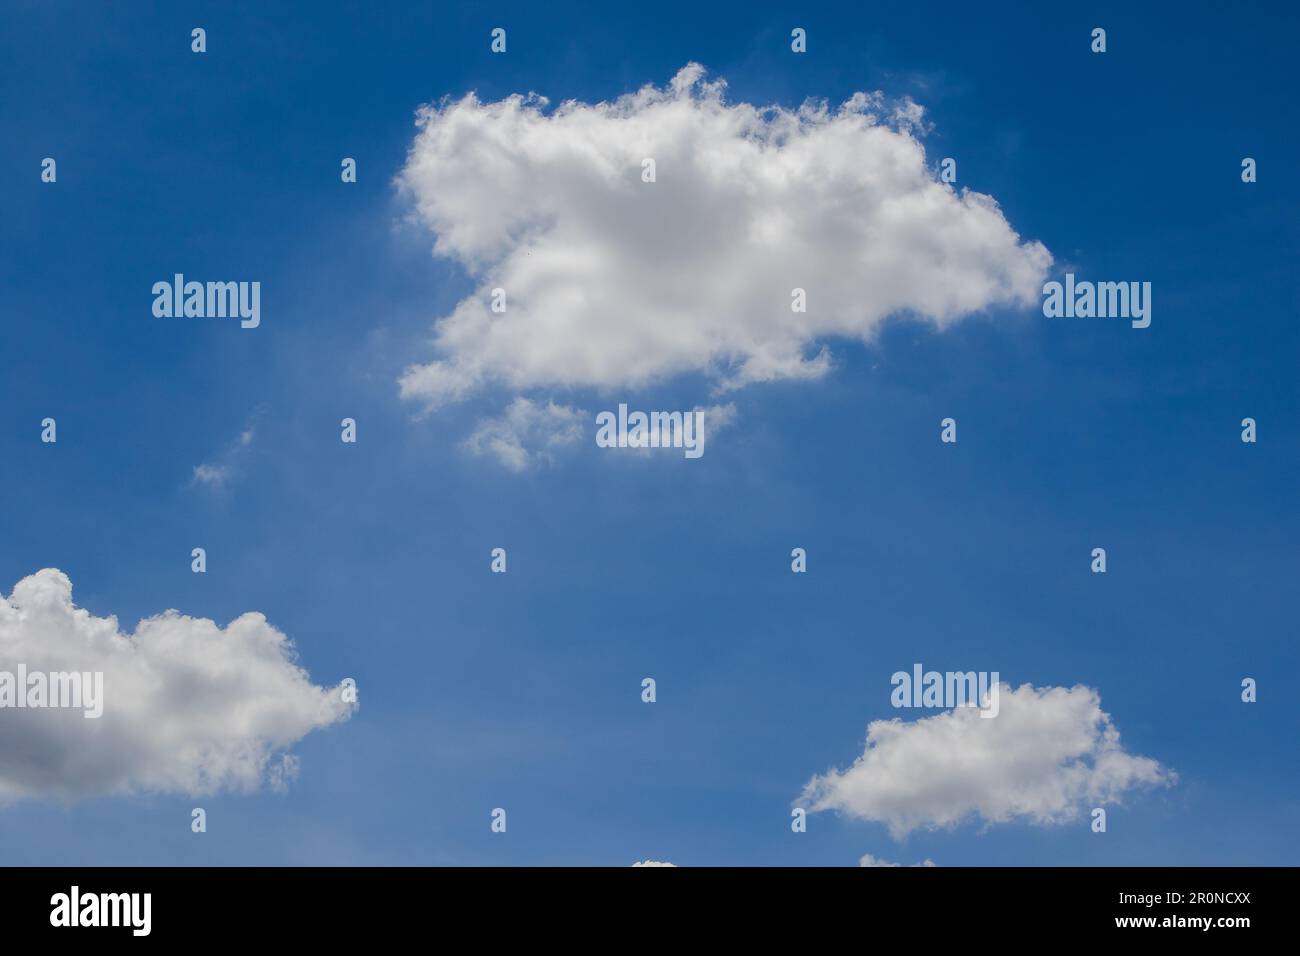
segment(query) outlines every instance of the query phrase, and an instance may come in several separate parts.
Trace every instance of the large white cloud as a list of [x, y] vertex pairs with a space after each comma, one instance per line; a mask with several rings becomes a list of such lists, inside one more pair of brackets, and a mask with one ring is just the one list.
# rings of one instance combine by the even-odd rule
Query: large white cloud
[[47, 568], [18, 582], [8, 600], [0, 593], [0, 670], [15, 674], [20, 663], [29, 672], [103, 672], [103, 711], [98, 719], [86, 719], [81, 710], [0, 708], [0, 802], [29, 797], [69, 798], [150, 792], [198, 795], [224, 790], [250, 792], [265, 783], [280, 787], [298, 766], [288, 749], [308, 733], [349, 717], [358, 705], [344, 701], [341, 690], [316, 686], [296, 662], [292, 642], [258, 613], [245, 613], [221, 629], [211, 620], [186, 617], [172, 610], [140, 622], [133, 635], [120, 632], [116, 617], [97, 617], [72, 604], [72, 583], [62, 571]]
[[[795, 110], [726, 102], [722, 82], [708, 82], [701, 67], [690, 63], [664, 88], [649, 86], [611, 102], [549, 104], [533, 94], [484, 103], [472, 94], [419, 109], [417, 134], [397, 183], [411, 198], [416, 217], [436, 234], [435, 252], [463, 264], [478, 286], [437, 324], [433, 360], [410, 365], [401, 378], [402, 395], [434, 408], [494, 385], [513, 390], [635, 387], [683, 373], [702, 373], [720, 390], [757, 381], [820, 376], [829, 366], [828, 337], [870, 338], [885, 317], [905, 312], [945, 325], [987, 306], [1034, 303], [1052, 257], [1040, 243], [1021, 241], [991, 197], [938, 183], [920, 141], [921, 109], [909, 102], [890, 107], [879, 94], [856, 94], [836, 110], [812, 101]], [[790, 308], [793, 288], [807, 290], [807, 313]], [[491, 311], [494, 288], [506, 290], [506, 313]], [[657, 182], [642, 182], [644, 158], [655, 159]]]
[[1099, 693], [1086, 686], [1039, 688], [1026, 684], [1017, 689], [1001, 685], [999, 714], [993, 719], [981, 719], [978, 707], [959, 707], [918, 721], [882, 720], [868, 724], [865, 751], [849, 769], [812, 777], [798, 803], [812, 811], [833, 810], [886, 825], [897, 839], [920, 827], [951, 827], [971, 817], [993, 824], [1018, 819], [1038, 824], [1061, 824], [1077, 818], [1081, 809], [1117, 801], [1132, 788], [1172, 784], [1177, 776], [1152, 759], [1125, 752], [1109, 715], [1101, 710]]

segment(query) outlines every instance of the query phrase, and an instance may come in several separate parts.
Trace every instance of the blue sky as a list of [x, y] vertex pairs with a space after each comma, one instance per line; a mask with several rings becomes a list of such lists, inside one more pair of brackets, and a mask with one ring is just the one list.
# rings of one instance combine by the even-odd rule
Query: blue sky
[[[861, 855], [944, 865], [1295, 864], [1298, 855], [1294, 624], [1297, 454], [1297, 137], [1290, 115], [1295, 14], [1119, 5], [1011, 6], [1004, 15], [915, 3], [903, 9], [689, 4], [602, 11], [558, 5], [443, 10], [386, 3], [235, 9], [226, 4], [15, 4], [0, 14], [1, 170], [0, 593], [43, 567], [65, 571], [78, 605], [130, 628], [169, 607], [223, 624], [254, 609], [291, 638], [316, 684], [358, 681], [361, 710], [295, 744], [302, 772], [286, 793], [28, 799], [0, 808], [0, 861], [18, 864], [626, 864], [649, 857], [687, 865], [855, 865]], [[426, 416], [397, 390], [404, 368], [432, 358], [432, 326], [475, 288], [460, 264], [431, 256], [433, 240], [394, 185], [414, 138], [417, 106], [474, 90], [484, 102], [527, 91], [592, 103], [668, 80], [690, 60], [727, 80], [729, 101], [797, 107], [808, 96], [838, 104], [859, 90], [912, 98], [927, 109], [926, 157], [958, 156], [960, 185], [994, 196], [1013, 229], [1052, 250], [1053, 271], [1153, 283], [1153, 324], [1044, 318], [1037, 306], [987, 308], [945, 329], [899, 317], [870, 343], [830, 340], [834, 366], [824, 378], [753, 384], [726, 396], [739, 414], [701, 458], [615, 456], [594, 447], [592, 423], [576, 448], [522, 474], [464, 450], [466, 432], [510, 397], [499, 388]], [[889, 676], [918, 662], [942, 670], [996, 670], [1013, 685], [1095, 687], [1128, 749], [1178, 772], [1176, 785], [1126, 794], [1102, 836], [1086, 825], [974, 821], [895, 839], [881, 823], [816, 812], [806, 834], [791, 833], [789, 810], [809, 778], [860, 757], [867, 722], [891, 718]], [[262, 326], [153, 318], [149, 287], [172, 274], [262, 282]], [[700, 375], [571, 396], [581, 408], [690, 408], [710, 395]], [[221, 488], [194, 482], [194, 466], [220, 460], [234, 469]], [[491, 548], [508, 548], [508, 574], [489, 573]], [[192, 806], [208, 809], [208, 834], [189, 832]], [[492, 27], [509, 29], [507, 54], [488, 51]], [[58, 445], [38, 441], [43, 417], [58, 419]], [[1088, 52], [1092, 27], [1108, 29], [1107, 54]], [[957, 445], [937, 439], [943, 417], [959, 420]], [[508, 809], [508, 834], [489, 832], [489, 811]], [[1108, 573], [1089, 574], [1089, 552], [1107, 548]], [[340, 418], [358, 420], [358, 443], [339, 442]], [[339, 182], [342, 156], [357, 158], [358, 183]], [[794, 546], [808, 549], [809, 573], [789, 572]], [[808, 54], [790, 53], [793, 26], [808, 30]], [[58, 158], [58, 183], [39, 182], [44, 156]], [[1243, 156], [1258, 159], [1259, 182], [1240, 182]], [[1244, 676], [1259, 680], [1259, 702], [1239, 701]], [[190, 53], [192, 27], [207, 29], [208, 53]], [[208, 573], [190, 573], [194, 546], [207, 548]], [[640, 702], [642, 677], [658, 680], [658, 702]], [[1259, 442], [1242, 444], [1239, 422], [1257, 419]]]

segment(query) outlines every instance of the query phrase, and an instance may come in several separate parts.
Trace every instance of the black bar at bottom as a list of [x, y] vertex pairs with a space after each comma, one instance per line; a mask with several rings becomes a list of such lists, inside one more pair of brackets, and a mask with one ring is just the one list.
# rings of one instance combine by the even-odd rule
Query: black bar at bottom
[[401, 942], [424, 930], [473, 932], [476, 943], [590, 940], [619, 948], [679, 944], [702, 935], [730, 940], [799, 941], [881, 932], [919, 933], [926, 942], [951, 939], [984, 946], [1022, 929], [1088, 937], [1188, 940], [1196, 936], [1222, 944], [1285, 931], [1295, 868], [941, 868], [789, 869], [664, 868], [658, 872], [629, 869], [461, 868], [0, 868], [0, 913], [7, 942], [40, 937], [43, 943], [76, 934], [78, 942], [195, 941], [210, 944], [247, 941], [337, 944]]

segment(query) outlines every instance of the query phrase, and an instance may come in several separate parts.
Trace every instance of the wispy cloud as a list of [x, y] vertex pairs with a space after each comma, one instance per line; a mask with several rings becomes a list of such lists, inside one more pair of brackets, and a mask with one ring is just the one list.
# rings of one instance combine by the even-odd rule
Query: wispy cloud
[[220, 454], [211, 461], [198, 464], [192, 469], [192, 484], [213, 489], [225, 488], [238, 476], [240, 468], [249, 448], [253, 445], [257, 430], [257, 421], [263, 411], [259, 408], [253, 412], [245, 426], [238, 436], [224, 448]]
[[553, 460], [556, 450], [579, 442], [591, 418], [587, 413], [571, 407], [550, 402], [540, 403], [519, 396], [506, 408], [500, 417], [482, 420], [464, 444], [473, 455], [490, 455], [512, 472], [522, 472]]

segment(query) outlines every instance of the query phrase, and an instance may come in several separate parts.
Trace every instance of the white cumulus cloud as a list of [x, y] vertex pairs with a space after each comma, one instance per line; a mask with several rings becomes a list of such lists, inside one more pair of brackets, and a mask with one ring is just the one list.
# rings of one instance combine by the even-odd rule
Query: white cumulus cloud
[[140, 622], [132, 635], [121, 632], [116, 617], [98, 617], [73, 604], [71, 579], [57, 569], [44, 569], [18, 582], [7, 599], [0, 592], [0, 671], [95, 673], [103, 673], [102, 716], [88, 720], [79, 708], [0, 708], [0, 802], [26, 798], [73, 798], [153, 792], [198, 795], [222, 791], [251, 792], [265, 784], [282, 790], [299, 766], [289, 748], [311, 731], [348, 718], [358, 705], [343, 701], [341, 689], [316, 686], [296, 662], [292, 642], [258, 613], [245, 613], [222, 628], [214, 622], [168, 611]]
[[835, 810], [857, 818], [884, 823], [896, 839], [918, 828], [951, 827], [973, 817], [992, 824], [1020, 819], [1036, 824], [1059, 824], [1075, 819], [1082, 808], [1115, 802], [1133, 788], [1172, 785], [1177, 776], [1152, 759], [1126, 753], [1109, 715], [1101, 710], [1099, 692], [1086, 686], [1038, 688], [1025, 684], [1017, 689], [1000, 685], [1000, 711], [994, 719], [981, 718], [978, 707], [959, 707], [918, 721], [880, 720], [868, 724], [865, 751], [848, 770], [833, 769], [809, 780], [799, 803], [812, 811]]
[[662, 861], [644, 860], [646, 861], [638, 861], [631, 865], [634, 867], [676, 867], [676, 865], [670, 862]]
[[[416, 136], [398, 180], [418, 219], [436, 235], [434, 252], [464, 266], [477, 288], [435, 324], [434, 354], [420, 357], [400, 376], [401, 394], [433, 409], [493, 386], [510, 390], [635, 387], [685, 373], [703, 374], [717, 392], [759, 381], [818, 377], [829, 369], [829, 338], [870, 339], [887, 316], [909, 313], [943, 326], [989, 306], [1033, 304], [1052, 256], [1040, 243], [1022, 241], [990, 196], [938, 183], [921, 144], [921, 109], [911, 102], [890, 106], [880, 94], [858, 93], [836, 109], [812, 100], [795, 109], [726, 101], [723, 82], [709, 82], [702, 67], [689, 63], [663, 89], [650, 85], [610, 102], [550, 104], [532, 93], [484, 103], [473, 94], [420, 108]], [[806, 290], [806, 312], [792, 311], [792, 289]], [[506, 312], [492, 312], [493, 289], [506, 291]], [[655, 160], [656, 182], [642, 182], [644, 159]]]

